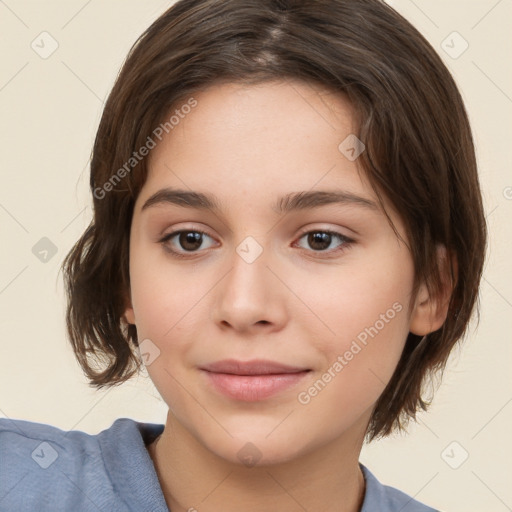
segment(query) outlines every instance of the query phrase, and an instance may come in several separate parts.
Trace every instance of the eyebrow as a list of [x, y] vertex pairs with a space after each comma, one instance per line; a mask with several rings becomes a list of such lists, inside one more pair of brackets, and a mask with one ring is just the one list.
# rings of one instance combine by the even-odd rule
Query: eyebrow
[[[279, 214], [295, 211], [311, 209], [331, 204], [352, 205], [363, 207], [375, 211], [380, 209], [375, 202], [371, 200], [343, 190], [335, 190], [333, 191], [311, 191], [295, 192], [287, 194], [279, 198], [272, 206], [272, 210]], [[142, 211], [151, 207], [168, 204], [171, 204], [187, 208], [193, 208], [201, 210], [210, 210], [219, 213], [222, 209], [222, 204], [213, 195], [192, 191], [170, 188], [165, 188], [158, 191], [148, 198], [142, 207]]]

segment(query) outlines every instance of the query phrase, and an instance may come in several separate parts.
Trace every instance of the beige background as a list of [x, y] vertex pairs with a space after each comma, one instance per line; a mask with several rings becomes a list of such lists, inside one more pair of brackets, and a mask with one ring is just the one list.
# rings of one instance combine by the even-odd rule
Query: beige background
[[[77, 429], [96, 434], [119, 417], [162, 423], [167, 409], [146, 374], [117, 388], [102, 392], [89, 389], [65, 337], [63, 292], [59, 265], [92, 216], [88, 188], [89, 157], [102, 106], [125, 56], [137, 36], [173, 2], [166, 1], [76, 0], [56, 1], [0, 0], [1, 65], [0, 74], [0, 170], [1, 174], [0, 203], [1, 246], [0, 259], [0, 415], [52, 424], [66, 430]], [[511, 340], [512, 288], [510, 225], [512, 214], [511, 132], [512, 102], [511, 30], [512, 8], [511, 0], [395, 0], [390, 3], [427, 37], [452, 71], [466, 101], [474, 129], [486, 210], [491, 234], [489, 254], [481, 290], [482, 318], [460, 349], [453, 354], [431, 410], [410, 427], [410, 435], [383, 440], [363, 449], [362, 460], [382, 482], [397, 487], [424, 502], [448, 512], [499, 512], [511, 510], [512, 428]], [[42, 237], [50, 238], [58, 253], [42, 263], [31, 250]], [[55, 53], [44, 59], [30, 47], [33, 40], [42, 53], [41, 37], [46, 37], [44, 48], [51, 49], [52, 39], [59, 43]], [[465, 52], [454, 58], [464, 47], [464, 39], [469, 45]], [[52, 36], [39, 36], [44, 30]]]

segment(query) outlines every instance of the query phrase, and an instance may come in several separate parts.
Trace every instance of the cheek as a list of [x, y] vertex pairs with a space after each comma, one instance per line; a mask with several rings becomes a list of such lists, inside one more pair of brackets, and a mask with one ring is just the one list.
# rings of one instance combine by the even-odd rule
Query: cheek
[[[316, 276], [314, 288], [309, 280], [301, 292], [325, 326], [320, 326], [323, 336], [313, 335], [314, 330], [310, 328], [310, 339], [314, 340], [315, 349], [323, 355], [324, 370], [329, 370], [336, 375], [336, 380], [341, 388], [348, 379], [360, 389], [382, 391], [391, 377], [401, 355], [409, 330], [409, 317], [408, 308], [414, 273], [412, 262], [407, 252], [388, 245], [387, 250], [378, 251], [379, 258], [358, 261], [340, 268], [333, 280], [332, 275]], [[338, 372], [332, 368], [341, 355], [343, 370], [337, 364]]]
[[360, 424], [361, 428], [365, 428], [373, 408], [392, 376], [400, 357], [407, 334], [407, 311], [397, 303], [394, 309], [382, 309], [376, 305], [375, 311], [384, 313], [388, 310], [387, 323], [383, 320], [368, 320], [366, 324], [360, 321], [365, 318], [373, 319], [374, 315], [370, 313], [353, 321], [348, 314], [344, 323], [338, 323], [340, 334], [328, 345], [324, 345], [325, 366], [314, 372], [311, 379], [299, 390], [296, 398], [299, 410], [306, 422], [313, 418], [315, 424], [321, 431], [324, 438], [336, 438], [342, 432], [350, 430], [353, 425]]
[[197, 316], [202, 306], [201, 302], [213, 284], [199, 277], [199, 272], [192, 266], [181, 266], [179, 270], [174, 266], [170, 264], [163, 250], [150, 247], [146, 249], [139, 246], [132, 252], [130, 267], [131, 293], [139, 338], [148, 338], [153, 339], [158, 343], [170, 339], [176, 339], [178, 334], [191, 328], [191, 324]]
[[378, 301], [352, 300], [341, 304], [345, 309], [332, 309], [331, 320], [337, 335], [322, 339], [316, 348], [323, 356], [323, 366], [313, 373], [311, 380], [298, 391], [297, 399], [305, 414], [315, 418], [317, 425], [326, 425], [332, 436], [338, 435], [340, 431], [347, 429], [373, 407], [391, 378], [399, 360], [408, 332], [407, 311], [403, 303], [397, 300], [398, 296], [390, 287], [390, 301], [383, 299]]
[[182, 268], [178, 271], [170, 265], [165, 256], [154, 251], [133, 252], [130, 271], [132, 299], [136, 320], [138, 338], [142, 343], [144, 339], [150, 351], [156, 355], [146, 369], [155, 386], [171, 409], [187, 409], [190, 405], [182, 387], [190, 378], [190, 373], [195, 361], [192, 354], [195, 345], [205, 330], [205, 321], [209, 316], [208, 293], [219, 277], [202, 276], [191, 266]]
[[365, 358], [372, 357], [396, 359], [403, 347], [403, 339], [408, 331], [407, 304], [409, 296], [408, 288], [398, 286], [396, 281], [387, 283], [381, 282], [378, 286], [366, 288], [359, 282], [354, 283], [354, 292], [334, 300], [326, 311], [329, 316], [330, 325], [335, 334], [334, 341], [329, 343], [338, 353], [350, 350], [355, 353], [360, 354], [357, 350], [357, 345], [364, 349]]
[[[183, 386], [187, 387], [190, 356], [189, 354], [193, 347], [193, 333], [197, 333], [206, 312], [205, 301], [200, 300], [211, 286], [202, 285], [197, 275], [174, 272], [158, 258], [151, 261], [142, 257], [134, 257], [131, 272], [131, 282], [132, 300], [136, 318], [138, 338], [152, 355], [150, 362], [146, 367], [149, 376], [159, 393], [172, 411], [187, 411], [193, 406]], [[141, 353], [145, 352], [141, 344]]]

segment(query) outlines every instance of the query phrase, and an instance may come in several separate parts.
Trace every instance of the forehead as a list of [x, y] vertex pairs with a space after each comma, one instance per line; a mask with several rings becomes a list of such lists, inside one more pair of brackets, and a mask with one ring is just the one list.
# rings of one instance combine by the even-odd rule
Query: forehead
[[[249, 190], [263, 184], [268, 188], [279, 188], [283, 194], [293, 182], [302, 189], [312, 189], [319, 180], [324, 184], [338, 185], [342, 176], [348, 188], [351, 184], [359, 190], [363, 186], [357, 162], [350, 161], [340, 149], [340, 144], [355, 132], [351, 106], [344, 96], [308, 83], [291, 81], [287, 82], [269, 82], [253, 85], [229, 83], [212, 86], [192, 96], [196, 104], [193, 109], [187, 108], [185, 113], [180, 112], [180, 101], [174, 105], [171, 114], [177, 122], [150, 153], [148, 182], [184, 178], [207, 190], [223, 183], [223, 189]], [[186, 105], [191, 98], [183, 98], [181, 105]], [[188, 183], [179, 183], [181, 188]]]
[[[309, 83], [293, 81], [276, 81], [250, 85], [235, 83], [216, 84], [176, 102], [166, 117], [173, 119], [157, 148], [150, 154], [150, 160], [167, 150], [177, 152], [195, 147], [197, 157], [206, 151], [213, 155], [224, 149], [229, 149], [234, 157], [258, 155], [258, 163], [262, 164], [266, 155], [275, 158], [287, 150], [297, 155], [301, 154], [301, 149], [310, 149], [315, 145], [330, 149], [329, 153], [338, 155], [338, 144], [349, 134], [358, 130], [353, 121], [352, 106], [341, 93], [336, 94]], [[192, 99], [196, 102], [193, 108], [186, 106]]]

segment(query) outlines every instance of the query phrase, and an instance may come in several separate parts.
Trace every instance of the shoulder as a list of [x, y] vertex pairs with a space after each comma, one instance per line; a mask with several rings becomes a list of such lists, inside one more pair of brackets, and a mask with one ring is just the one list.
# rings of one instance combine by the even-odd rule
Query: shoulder
[[0, 418], [0, 511], [9, 510], [68, 510], [95, 511], [99, 510], [125, 511], [116, 494], [108, 465], [105, 460], [104, 448], [115, 451], [116, 444], [131, 438], [137, 440], [143, 446], [137, 422], [127, 418], [121, 418], [115, 421], [112, 426], [96, 435], [74, 430], [66, 431], [47, 424], [15, 419]]
[[51, 425], [18, 419], [0, 418], [0, 450], [2, 465], [4, 466], [10, 462], [16, 462], [18, 466], [29, 469], [34, 468], [48, 469], [56, 464], [60, 467], [64, 464], [69, 464], [77, 454], [87, 457], [92, 457], [99, 452], [98, 436], [79, 431], [66, 431]]
[[366, 493], [361, 512], [372, 512], [376, 510], [383, 512], [440, 512], [420, 502], [403, 492], [393, 487], [380, 483], [374, 475], [364, 465], [360, 464], [366, 483]]

